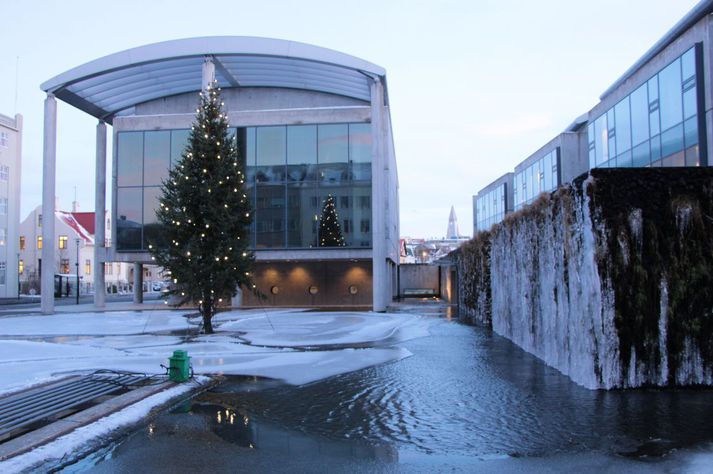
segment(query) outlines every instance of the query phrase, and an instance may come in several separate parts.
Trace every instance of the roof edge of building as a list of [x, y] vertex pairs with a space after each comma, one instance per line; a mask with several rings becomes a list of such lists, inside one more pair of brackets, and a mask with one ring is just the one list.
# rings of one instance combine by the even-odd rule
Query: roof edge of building
[[611, 85], [599, 97], [601, 102], [612, 93], [637, 71], [673, 42], [688, 29], [707, 15], [713, 12], [713, 0], [702, 0], [687, 14], [680, 20], [661, 38], [648, 50]]

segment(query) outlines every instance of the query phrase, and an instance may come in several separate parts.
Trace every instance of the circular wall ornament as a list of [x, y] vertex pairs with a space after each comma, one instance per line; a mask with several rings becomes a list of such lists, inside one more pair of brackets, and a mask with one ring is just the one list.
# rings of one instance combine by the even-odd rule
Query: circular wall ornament
[[358, 288], [354, 285], [350, 285], [348, 288], [348, 290], [349, 294], [354, 295], [358, 293]]
[[319, 291], [318, 287], [313, 285], [308, 288], [308, 292], [312, 295], [314, 295], [318, 293]]
[[278, 286], [272, 286], [270, 290], [271, 294], [276, 295], [279, 293], [280, 289]]

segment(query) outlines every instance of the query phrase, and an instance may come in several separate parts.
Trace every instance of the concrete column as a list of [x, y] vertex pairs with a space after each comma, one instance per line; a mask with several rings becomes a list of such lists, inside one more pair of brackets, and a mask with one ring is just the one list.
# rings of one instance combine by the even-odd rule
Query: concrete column
[[104, 266], [106, 260], [105, 233], [106, 182], [106, 156], [107, 134], [106, 124], [101, 119], [97, 125], [96, 134], [96, 155], [95, 178], [95, 215], [94, 276], [94, 307], [101, 308], [105, 307], [106, 293]]
[[384, 151], [384, 89], [380, 78], [375, 78], [371, 85], [371, 119], [372, 151], [372, 240], [373, 294], [373, 311], [385, 312], [390, 296], [390, 276], [387, 272], [386, 251], [386, 214], [385, 203], [386, 198], [385, 173], [386, 157]]
[[43, 176], [42, 221], [42, 235], [43, 239], [42, 258], [41, 301], [41, 310], [43, 314], [54, 314], [54, 275], [56, 270], [55, 265], [55, 239], [54, 234], [55, 222], [54, 218], [55, 210], [56, 158], [56, 131], [57, 105], [55, 97], [49, 92], [45, 101], [44, 116]]
[[215, 79], [215, 66], [213, 62], [213, 58], [210, 56], [205, 56], [202, 71], [202, 90], [206, 90], [208, 87], [212, 87]]
[[140, 263], [134, 263], [134, 275], [133, 284], [134, 288], [133, 295], [133, 302], [137, 304], [143, 303], [143, 265]]

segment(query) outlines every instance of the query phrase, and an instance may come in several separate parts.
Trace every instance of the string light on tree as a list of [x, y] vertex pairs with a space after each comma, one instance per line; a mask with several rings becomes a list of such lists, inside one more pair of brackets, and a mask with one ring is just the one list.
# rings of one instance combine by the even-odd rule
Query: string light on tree
[[174, 284], [167, 294], [177, 296], [176, 304], [198, 302], [206, 333], [213, 332], [212, 317], [215, 313], [217, 304], [234, 296], [238, 288], [255, 289], [249, 273], [255, 257], [248, 247], [251, 210], [248, 200], [244, 199], [243, 181], [244, 169], [237, 148], [231, 145], [237, 139], [229, 134], [227, 115], [221, 111], [222, 103], [219, 99], [219, 90], [214, 82], [212, 87], [202, 92], [187, 144], [178, 164], [171, 169], [168, 179], [163, 182], [159, 208], [157, 214], [160, 230], [151, 246], [150, 251], [158, 264], [171, 273]]
[[334, 198], [330, 193], [325, 200], [319, 225], [318, 242], [318, 247], [345, 247], [346, 243], [340, 226]]

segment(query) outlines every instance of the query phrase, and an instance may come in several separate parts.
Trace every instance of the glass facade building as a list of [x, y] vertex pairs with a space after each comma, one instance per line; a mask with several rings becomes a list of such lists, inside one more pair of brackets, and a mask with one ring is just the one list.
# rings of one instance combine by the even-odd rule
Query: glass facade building
[[706, 165], [700, 149], [701, 135], [706, 130], [703, 112], [702, 62], [702, 45], [697, 44], [678, 57], [605, 112], [589, 122], [587, 129], [589, 164], [590, 168], [599, 167], [697, 166]]
[[543, 192], [549, 192], [554, 190], [561, 184], [560, 165], [560, 148], [558, 147], [541, 157], [523, 169], [515, 171], [513, 181], [513, 209], [517, 210], [530, 203]]
[[[330, 195], [334, 196], [338, 216], [347, 247], [368, 248], [372, 247], [371, 230], [371, 156], [372, 150], [371, 125], [367, 123], [326, 124], [243, 127], [231, 130], [235, 135], [239, 152], [245, 161], [247, 178], [246, 190], [254, 208], [251, 242], [254, 249], [310, 248], [317, 246], [317, 231], [324, 201]], [[162, 180], [167, 178], [169, 168], [178, 162], [188, 140], [189, 130], [117, 132], [116, 210], [117, 252], [146, 251], [153, 232], [157, 232], [156, 217]]]
[[502, 183], [493, 189], [483, 193], [479, 193], [476, 199], [476, 205], [477, 209], [476, 216], [476, 231], [484, 231], [488, 230], [495, 224], [500, 222], [505, 216], [507, 208], [507, 183]]

